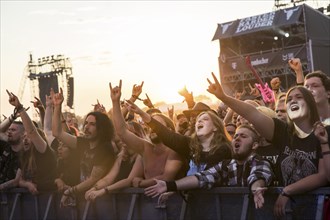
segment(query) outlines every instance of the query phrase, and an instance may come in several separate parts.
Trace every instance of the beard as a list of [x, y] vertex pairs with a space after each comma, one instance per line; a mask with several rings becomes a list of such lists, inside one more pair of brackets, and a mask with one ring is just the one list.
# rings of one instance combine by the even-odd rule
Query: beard
[[233, 153], [232, 156], [233, 159], [240, 161], [246, 160], [251, 153], [252, 152], [243, 152], [245, 153], [236, 154], [238, 153]]
[[19, 144], [20, 140], [14, 140], [10, 138], [9, 137], [7, 142], [11, 145], [15, 145]]
[[150, 133], [149, 137], [151, 141], [153, 144], [157, 144], [161, 143], [161, 139], [159, 138], [157, 134], [152, 132], [153, 133]]

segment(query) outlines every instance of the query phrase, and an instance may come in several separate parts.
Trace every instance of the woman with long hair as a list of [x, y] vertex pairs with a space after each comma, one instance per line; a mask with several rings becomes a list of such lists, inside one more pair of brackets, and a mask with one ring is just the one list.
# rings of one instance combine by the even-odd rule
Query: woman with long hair
[[265, 139], [271, 142], [273, 146], [279, 150], [279, 156], [277, 160], [278, 177], [281, 183], [284, 187], [275, 204], [274, 210], [274, 214], [278, 217], [285, 215], [285, 207], [289, 200], [294, 200], [297, 202], [291, 204], [294, 216], [298, 219], [302, 218], [309, 219], [314, 218], [313, 214], [310, 210], [316, 206], [316, 202], [300, 200], [294, 196], [326, 185], [330, 177], [330, 161], [329, 138], [330, 126], [325, 127], [320, 121], [313, 95], [305, 88], [301, 86], [295, 86], [288, 91], [286, 97], [286, 106], [289, 123], [286, 123], [276, 118], [272, 118], [262, 113], [251, 105], [226, 95], [215, 75], [211, 73], [215, 82], [213, 84], [208, 78], [209, 86], [207, 91], [213, 94], [236, 112], [248, 120]]
[[225, 159], [231, 159], [231, 144], [230, 142], [231, 138], [225, 129], [222, 120], [218, 117], [216, 113], [211, 110], [209, 110], [202, 112], [197, 116], [195, 126], [195, 132], [191, 137], [179, 134], [167, 128], [155, 120], [148, 114], [140, 109], [139, 107], [132, 103], [130, 103], [130, 108], [136, 113], [140, 115], [144, 122], [148, 124], [153, 131], [157, 134], [164, 144], [182, 156], [190, 161], [190, 168], [188, 172], [188, 175], [207, 169], [215, 165]]

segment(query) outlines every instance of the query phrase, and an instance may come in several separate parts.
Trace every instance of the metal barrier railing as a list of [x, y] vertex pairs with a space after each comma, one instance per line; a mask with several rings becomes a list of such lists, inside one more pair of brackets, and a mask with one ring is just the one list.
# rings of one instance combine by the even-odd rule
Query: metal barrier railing
[[[81, 220], [96, 219], [108, 219], [112, 220], [125, 219], [129, 220], [134, 219], [178, 219], [182, 220], [189, 219], [239, 219], [243, 220], [250, 219], [271, 219], [275, 217], [272, 214], [273, 205], [282, 187], [273, 187], [268, 189], [265, 194], [265, 207], [260, 210], [255, 210], [253, 200], [247, 187], [220, 187], [210, 190], [193, 190], [186, 193], [185, 200], [179, 192], [171, 196], [164, 207], [157, 207], [157, 198], [149, 198], [144, 195], [144, 190], [139, 188], [129, 188], [124, 190], [113, 192], [110, 194], [99, 198], [93, 202], [86, 202], [83, 195], [78, 195], [75, 205], [68, 207], [60, 207], [61, 194], [54, 192], [41, 193], [35, 197], [24, 189], [18, 188], [3, 192], [1, 192], [0, 203], [0, 219], [6, 220], [27, 219], [43, 220], [50, 219], [77, 219]], [[330, 187], [323, 187], [303, 195], [308, 200], [315, 197], [317, 198], [317, 207], [310, 210], [317, 220], [323, 220], [323, 210], [325, 195], [330, 195]], [[295, 217], [290, 212], [290, 205], [289, 203], [286, 219], [291, 219]]]

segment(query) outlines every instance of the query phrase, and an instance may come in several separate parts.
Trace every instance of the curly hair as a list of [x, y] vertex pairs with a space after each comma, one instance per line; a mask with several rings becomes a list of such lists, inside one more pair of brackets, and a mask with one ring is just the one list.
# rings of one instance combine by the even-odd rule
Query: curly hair
[[114, 126], [112, 121], [106, 114], [99, 112], [95, 111], [87, 114], [87, 115], [85, 119], [85, 122], [89, 115], [90, 115], [94, 116], [96, 120], [97, 138], [100, 140], [101, 143], [107, 142], [111, 142], [113, 140], [114, 136]]
[[[214, 125], [217, 129], [214, 133], [214, 136], [210, 144], [210, 149], [209, 154], [211, 155], [215, 153], [218, 149], [223, 148], [227, 148], [231, 149], [231, 141], [230, 143], [231, 138], [229, 134], [227, 132], [224, 126], [223, 122], [212, 110], [208, 110], [201, 113], [197, 116], [196, 120], [197, 122], [198, 118], [205, 114], [209, 115]], [[197, 133], [194, 133], [190, 142], [190, 149], [191, 157], [195, 164], [199, 165], [200, 163], [201, 155], [203, 147], [202, 146], [196, 134]]]

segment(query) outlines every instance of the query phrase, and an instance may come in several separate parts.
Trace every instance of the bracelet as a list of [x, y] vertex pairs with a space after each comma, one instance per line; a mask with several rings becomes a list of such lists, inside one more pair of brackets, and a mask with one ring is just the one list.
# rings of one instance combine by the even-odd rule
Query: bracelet
[[175, 181], [166, 181], [167, 192], [173, 191], [177, 191], [177, 186]]
[[330, 154], [330, 151], [324, 151], [326, 152], [322, 152], [323, 157], [325, 155], [326, 155]]
[[66, 123], [66, 120], [63, 120], [60, 122], [65, 123]]
[[132, 95], [132, 97], [138, 100], [143, 101], [142, 99], [135, 95]]
[[17, 107], [16, 106], [14, 111], [15, 115], [17, 114], [15, 113], [20, 113], [24, 108], [22, 104], [19, 104]]
[[320, 143], [321, 145], [328, 144], [328, 142], [323, 142], [325, 143]]
[[291, 196], [284, 191], [284, 190], [283, 188], [280, 194], [283, 196], [284, 196], [288, 198], [293, 202], [295, 202], [295, 200], [291, 197], [293, 196]]
[[69, 197], [71, 197], [72, 199], [73, 196], [71, 192], [70, 191], [71, 187], [70, 189], [69, 187], [68, 192], [67, 194], [65, 190], [63, 193], [63, 195]]

